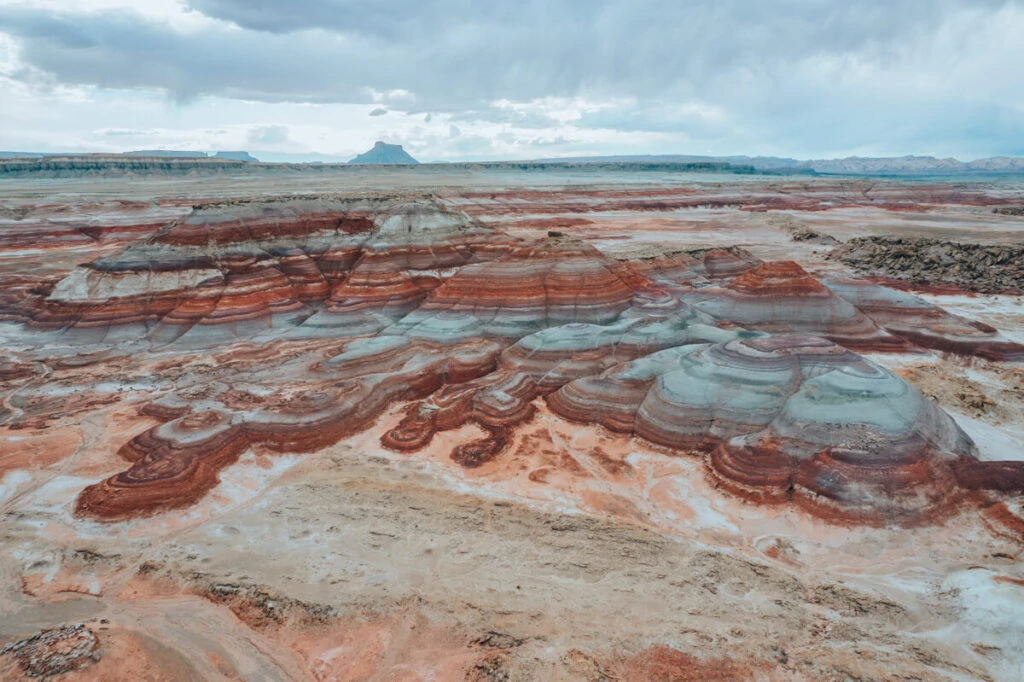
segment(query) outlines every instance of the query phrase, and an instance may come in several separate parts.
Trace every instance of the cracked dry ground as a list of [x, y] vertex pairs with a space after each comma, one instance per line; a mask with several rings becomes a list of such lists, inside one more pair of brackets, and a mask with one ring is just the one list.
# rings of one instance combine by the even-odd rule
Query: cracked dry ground
[[[498, 175], [468, 180], [383, 172], [373, 197], [344, 186], [316, 188], [316, 198], [252, 203], [247, 197], [286, 190], [230, 181], [74, 184], [61, 205], [28, 180], [12, 187], [0, 229], [0, 330], [9, 356], [0, 365], [0, 606], [0, 678], [80, 680], [1017, 680], [1024, 674], [1024, 580], [1018, 460], [1024, 459], [1024, 378], [1016, 345], [1024, 340], [1024, 314], [1017, 296], [893, 292], [828, 258], [830, 239], [791, 241], [804, 228], [840, 241], [870, 234], [959, 239], [971, 232], [984, 244], [1016, 239], [1024, 223], [991, 207], [1019, 201], [1019, 188], [981, 185], [966, 189], [873, 182], [862, 191], [823, 180], [763, 181], [621, 175], [572, 180]], [[855, 377], [859, 417], [819, 416], [803, 399], [851, 400], [821, 376]], [[894, 406], [917, 405], [904, 423], [872, 410], [874, 395]], [[771, 422], [752, 419], [751, 394], [773, 402]], [[711, 427], [693, 427], [713, 394]], [[638, 392], [635, 372], [658, 373]], [[230, 197], [193, 210], [194, 198]], [[190, 236], [221, 234], [217, 245]], [[685, 391], [703, 381], [699, 400]]]

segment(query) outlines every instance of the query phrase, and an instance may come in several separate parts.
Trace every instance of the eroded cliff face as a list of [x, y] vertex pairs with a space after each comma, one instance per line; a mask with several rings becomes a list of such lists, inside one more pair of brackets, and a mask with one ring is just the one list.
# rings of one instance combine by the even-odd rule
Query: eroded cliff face
[[[1005, 589], [999, 555], [1015, 557], [1024, 538], [1024, 463], [973, 438], [941, 404], [916, 363], [932, 360], [1005, 378], [1009, 397], [1024, 345], [990, 325], [844, 271], [825, 271], [725, 243], [693, 248], [618, 249], [593, 227], [605, 208], [618, 222], [630, 201], [646, 214], [669, 193], [577, 193], [568, 212], [591, 217], [553, 224], [534, 212], [565, 204], [567, 193], [530, 191], [521, 198], [530, 208], [516, 221], [488, 219], [491, 204], [468, 193], [442, 199], [422, 193], [300, 196], [205, 202], [88, 248], [85, 259], [49, 273], [1, 272], [11, 284], [0, 303], [11, 354], [2, 364], [0, 505], [17, 517], [3, 531], [23, 546], [5, 560], [21, 577], [17, 607], [33, 614], [61, 594], [86, 594], [104, 605], [92, 621], [17, 639], [17, 650], [81, 675], [112, 675], [111, 657], [135, 657], [139, 675], [249, 675], [305, 679], [364, 679], [409, 673], [415, 679], [685, 679], [696, 670], [704, 679], [818, 679], [847, 672], [879, 676], [895, 663], [925, 680], [998, 669], [1003, 656], [935, 635], [916, 657], [906, 661], [906, 631], [927, 618], [934, 629], [986, 641], [986, 621], [955, 595]], [[138, 638], [138, 618], [179, 650], [184, 640], [176, 618], [195, 611], [220, 657], [167, 657]], [[938, 558], [926, 581], [904, 590], [883, 569], [927, 554]], [[625, 614], [618, 651], [601, 628], [613, 614]], [[840, 636], [883, 652], [869, 662]], [[986, 580], [950, 566], [984, 565]], [[45, 250], [60, 255], [71, 246], [56, 239]], [[735, 615], [755, 603], [755, 624]], [[843, 587], [832, 572], [859, 584]]]

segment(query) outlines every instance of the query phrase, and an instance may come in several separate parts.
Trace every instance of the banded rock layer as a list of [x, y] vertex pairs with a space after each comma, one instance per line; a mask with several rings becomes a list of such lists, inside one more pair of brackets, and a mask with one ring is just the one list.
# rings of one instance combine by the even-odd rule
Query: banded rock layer
[[[577, 421], [595, 421], [616, 432], [632, 434], [673, 450], [703, 452], [711, 476], [726, 489], [758, 502], [792, 500], [821, 514], [873, 522], [910, 521], [952, 509], [963, 493], [955, 475], [965, 461], [975, 462], [976, 447], [948, 415], [895, 375], [841, 347], [817, 337], [786, 335], [671, 348], [613, 368], [600, 375], [578, 379], [547, 398], [555, 413]], [[991, 488], [1000, 475], [998, 467], [977, 463], [977, 471], [986, 470]]]
[[[979, 462], [975, 446], [952, 419], [902, 380], [853, 351], [909, 351], [927, 347], [999, 359], [1020, 358], [1022, 349], [983, 325], [955, 317], [912, 297], [859, 281], [818, 281], [793, 262], [764, 263], [736, 248], [631, 262], [615, 260], [583, 242], [559, 236], [538, 240], [516, 239], [430, 200], [304, 199], [205, 206], [117, 255], [80, 267], [21, 312], [29, 324], [78, 343], [97, 344], [118, 340], [212, 348], [243, 341], [265, 360], [242, 375], [218, 374], [204, 384], [165, 394], [142, 410], [163, 423], [134, 437], [119, 451], [128, 469], [82, 491], [77, 510], [107, 520], [192, 504], [217, 484], [221, 471], [254, 445], [284, 452], [313, 452], [367, 429], [379, 428], [382, 446], [405, 453], [425, 448], [437, 434], [473, 423], [484, 435], [453, 446], [450, 457], [464, 467], [479, 467], [509, 451], [518, 427], [532, 418], [542, 398], [555, 414], [640, 439], [674, 454], [699, 453], [719, 487], [760, 503], [793, 503], [822, 517], [876, 523], [934, 520], [968, 498], [996, 499], [1024, 491], [1024, 475], [1018, 462]], [[398, 425], [377, 426], [394, 405], [405, 405]]]
[[838, 296], [794, 262], [786, 261], [761, 264], [728, 280], [721, 285], [702, 288], [687, 298], [698, 308], [722, 320], [726, 320], [743, 327], [777, 333], [817, 333], [853, 349], [899, 351], [907, 349], [907, 343], [885, 332], [852, 304]]
[[995, 361], [1024, 361], [1024, 346], [1002, 338], [996, 329], [982, 323], [951, 314], [943, 309], [909, 293], [887, 288], [864, 280], [834, 278], [825, 280], [824, 284], [835, 293], [855, 306], [891, 334], [899, 336], [920, 347], [959, 354], [976, 356]]

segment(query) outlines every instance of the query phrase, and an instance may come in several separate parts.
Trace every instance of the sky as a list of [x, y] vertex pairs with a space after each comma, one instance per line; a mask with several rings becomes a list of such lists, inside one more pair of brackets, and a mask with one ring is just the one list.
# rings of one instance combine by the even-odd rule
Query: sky
[[50, 152], [115, 152], [140, 149], [247, 150], [265, 160], [347, 160], [381, 140], [402, 145], [421, 161], [497, 160], [620, 154], [764, 155], [809, 158], [918, 154], [967, 159], [1024, 153], [1024, 0], [219, 0], [0, 0], [0, 150]]

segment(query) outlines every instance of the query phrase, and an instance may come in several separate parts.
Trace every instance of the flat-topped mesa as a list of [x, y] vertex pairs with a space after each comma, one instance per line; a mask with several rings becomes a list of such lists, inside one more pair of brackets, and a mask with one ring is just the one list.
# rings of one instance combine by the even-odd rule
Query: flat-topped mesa
[[774, 333], [807, 333], [818, 334], [852, 349], [860, 350], [907, 351], [912, 347], [906, 340], [888, 334], [850, 303], [838, 296], [792, 261], [765, 262], [717, 286], [702, 288], [686, 298], [694, 306], [720, 320], [744, 327]]
[[629, 266], [632, 270], [662, 285], [680, 285], [686, 287], [703, 287], [744, 274], [760, 266], [763, 262], [748, 251], [740, 247], [732, 247], [670, 251], [661, 251], [655, 247], [643, 247], [634, 252], [617, 254], [617, 258]]
[[1003, 462], [1016, 476], [998, 483], [993, 475], [995, 463], [978, 463], [974, 445], [949, 416], [895, 375], [841, 347], [815, 337], [781, 336], [671, 348], [624, 364], [596, 376], [578, 379], [548, 396], [547, 403], [555, 413], [577, 421], [596, 422], [614, 431], [632, 434], [672, 450], [704, 452], [709, 475], [725, 489], [757, 502], [793, 502], [819, 516], [876, 524], [922, 522], [954, 512], [970, 486], [1003, 492], [1024, 490], [1024, 464]]
[[353, 164], [404, 164], [408, 165], [420, 163], [405, 151], [402, 145], [394, 144], [389, 144], [382, 141], [377, 141], [371, 149], [366, 152], [355, 157], [348, 163]]
[[855, 306], [891, 334], [905, 338], [919, 347], [998, 361], [1024, 361], [1024, 345], [1009, 340], [1001, 336], [997, 330], [982, 323], [951, 314], [941, 308], [907, 292], [887, 288], [865, 280], [841, 278], [824, 279], [824, 284], [835, 293]]
[[616, 255], [623, 262], [636, 272], [656, 282], [663, 284], [678, 284], [691, 286], [697, 283], [707, 284], [707, 280], [696, 271], [700, 265], [697, 259], [684, 252], [648, 255], [642, 252], [638, 254]]

